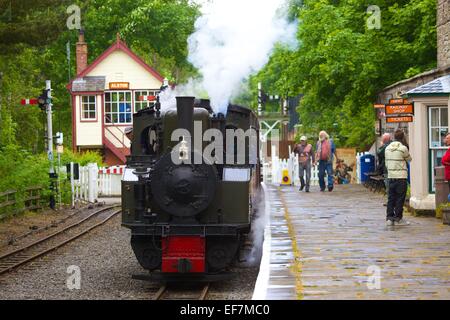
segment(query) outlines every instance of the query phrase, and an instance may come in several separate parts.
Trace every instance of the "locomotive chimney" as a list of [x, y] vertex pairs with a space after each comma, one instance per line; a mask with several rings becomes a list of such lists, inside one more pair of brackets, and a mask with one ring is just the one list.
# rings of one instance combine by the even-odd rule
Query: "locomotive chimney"
[[195, 97], [176, 97], [177, 103], [178, 126], [180, 128], [185, 129], [189, 131], [191, 135], [192, 138], [193, 134], [193, 119], [194, 107]]
[[76, 44], [76, 60], [77, 74], [79, 74], [84, 71], [87, 67], [87, 63], [88, 47], [84, 37], [84, 30], [80, 28], [79, 35], [79, 39], [77, 43]]

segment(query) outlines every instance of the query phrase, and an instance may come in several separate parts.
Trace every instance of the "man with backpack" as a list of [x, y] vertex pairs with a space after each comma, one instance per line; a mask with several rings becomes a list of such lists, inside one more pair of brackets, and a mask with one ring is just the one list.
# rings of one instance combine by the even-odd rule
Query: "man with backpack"
[[[386, 193], [389, 191], [389, 184], [388, 173], [385, 162], [385, 151], [391, 142], [391, 136], [389, 133], [385, 133], [382, 137], [382, 145], [379, 150], [377, 154], [378, 160], [378, 165], [376, 169], [376, 172], [384, 177], [384, 182]], [[388, 204], [384, 204], [385, 207]]]
[[333, 165], [333, 161], [335, 154], [337, 160], [338, 158], [336, 154], [336, 148], [333, 141], [325, 131], [321, 131], [319, 134], [319, 140], [317, 143], [315, 160], [318, 161], [319, 167], [319, 174], [318, 172], [319, 179], [319, 183], [321, 192], [324, 192], [326, 187], [325, 182], [325, 171], [328, 177], [328, 190], [329, 192], [333, 191], [334, 187]]
[[[299, 168], [299, 175], [301, 183], [300, 191], [303, 191], [305, 188], [305, 192], [310, 192], [310, 184], [312, 164], [314, 161], [314, 155], [312, 145], [307, 143], [307, 139], [305, 135], [300, 138], [300, 143], [295, 146], [294, 151], [295, 154], [298, 154]], [[306, 182], [304, 177], [306, 174]]]

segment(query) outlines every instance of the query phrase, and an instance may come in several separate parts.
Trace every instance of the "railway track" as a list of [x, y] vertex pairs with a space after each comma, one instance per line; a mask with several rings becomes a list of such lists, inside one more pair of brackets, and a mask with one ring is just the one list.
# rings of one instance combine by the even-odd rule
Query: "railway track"
[[191, 287], [187, 290], [182, 290], [179, 288], [169, 288], [168, 285], [164, 285], [158, 290], [152, 300], [205, 300], [208, 293], [210, 287], [210, 283], [206, 283], [199, 290]]
[[117, 210], [118, 206], [109, 206], [96, 211], [92, 213], [80, 220], [67, 226], [62, 229], [22, 247], [10, 252], [0, 255], [0, 275], [4, 274], [51, 252], [69, 243], [86, 234], [92, 230], [102, 225], [121, 212], [121, 209]]

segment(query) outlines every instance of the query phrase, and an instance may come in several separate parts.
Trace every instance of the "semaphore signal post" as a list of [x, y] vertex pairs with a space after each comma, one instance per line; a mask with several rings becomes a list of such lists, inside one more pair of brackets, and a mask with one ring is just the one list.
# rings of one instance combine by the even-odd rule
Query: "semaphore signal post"
[[[50, 200], [50, 208], [55, 209], [56, 202], [55, 199], [55, 192], [58, 193], [59, 191], [55, 185], [55, 181], [58, 177], [55, 171], [54, 163], [53, 140], [52, 112], [52, 96], [51, 81], [46, 79], [46, 86], [39, 98], [35, 99], [22, 99], [21, 102], [22, 105], [39, 105], [40, 109], [47, 113], [47, 149], [48, 159], [50, 164], [49, 168], [50, 186], [51, 193]], [[57, 137], [62, 143], [62, 134], [59, 132]]]

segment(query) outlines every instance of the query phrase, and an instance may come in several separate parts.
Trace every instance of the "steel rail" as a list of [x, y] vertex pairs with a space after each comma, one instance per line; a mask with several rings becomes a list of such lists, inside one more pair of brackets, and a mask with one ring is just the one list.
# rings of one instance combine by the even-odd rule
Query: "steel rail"
[[27, 245], [10, 252], [8, 252], [2, 255], [0, 255], [0, 260], [4, 259], [8, 257], [31, 248], [32, 247], [44, 242], [63, 233], [68, 230], [78, 226], [87, 220], [88, 220], [94, 216], [106, 211], [110, 210], [119, 206], [108, 206], [110, 207], [103, 208], [92, 213], [86, 217], [54, 233], [42, 238], [35, 241], [30, 244]]
[[[108, 216], [104, 219], [79, 233], [65, 240], [29, 256], [25, 256], [19, 255], [19, 260], [15, 259], [12, 264], [7, 266], [3, 268], [0, 265], [0, 275], [10, 271], [24, 264], [34, 260], [67, 244], [73, 241], [86, 234], [92, 230], [104, 224], [119, 213], [122, 211], [118, 210], [113, 212]], [[11, 256], [12, 255], [24, 251], [44, 242], [45, 241], [63, 233], [63, 232], [80, 225], [85, 221], [93, 216], [112, 209], [118, 206], [113, 206], [98, 211], [92, 214], [78, 222], [67, 227], [54, 234], [39, 240], [30, 245], [19, 249], [14, 252], [6, 254], [0, 258], [0, 263], [1, 265], [1, 260]]]
[[[179, 300], [205, 300], [207, 295], [210, 288], [210, 283], [206, 283], [202, 288], [200, 293], [199, 298], [196, 298], [188, 299], [184, 297], [182, 298], [177, 299]], [[162, 285], [153, 297], [153, 300], [165, 300], [163, 299], [162, 299], [165, 293], [170, 292], [168, 286], [166, 285]], [[170, 299], [170, 298], [166, 300], [178, 300], [175, 298]], [[176, 289], [172, 289], [173, 292]]]

